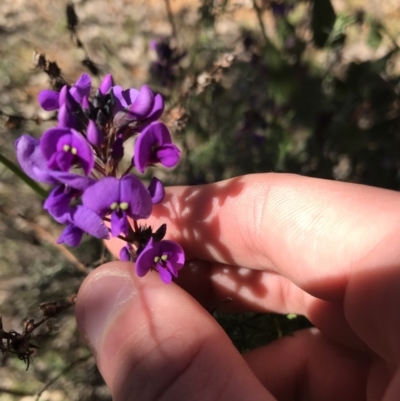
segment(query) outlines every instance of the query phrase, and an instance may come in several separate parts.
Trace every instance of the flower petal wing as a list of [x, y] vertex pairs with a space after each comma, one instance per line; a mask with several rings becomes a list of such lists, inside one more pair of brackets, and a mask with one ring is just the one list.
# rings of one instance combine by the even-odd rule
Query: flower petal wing
[[15, 146], [17, 159], [23, 171], [31, 178], [39, 182], [43, 182], [49, 184], [55, 184], [58, 182], [50, 175], [50, 171], [47, 165], [47, 161], [42, 152], [40, 146], [40, 141], [26, 133], [16, 140], [14, 146]]
[[150, 216], [152, 209], [152, 202], [151, 197], [149, 192], [139, 178], [131, 174], [124, 176], [121, 180], [120, 191], [120, 202], [128, 202], [129, 207], [126, 211], [128, 215], [134, 219], [142, 219], [147, 218]]
[[97, 238], [104, 239], [109, 239], [109, 230], [105, 225], [101, 217], [96, 213], [90, 209], [84, 206], [80, 205], [75, 207], [71, 214], [71, 219], [72, 223], [83, 231]]
[[161, 202], [164, 198], [165, 194], [165, 190], [163, 185], [161, 181], [155, 177], [153, 177], [148, 188], [151, 198], [153, 204], [157, 204]]
[[89, 208], [98, 214], [103, 217], [110, 212], [110, 208], [111, 204], [115, 202], [119, 202], [119, 195], [120, 189], [119, 180], [113, 177], [106, 177], [97, 182], [89, 187], [85, 190], [82, 196], [82, 201], [83, 205]]
[[173, 167], [179, 162], [180, 154], [180, 150], [173, 144], [166, 144], [158, 149], [156, 153], [157, 158], [162, 165], [169, 168]]
[[89, 177], [79, 175], [67, 172], [59, 171], [50, 171], [50, 175], [58, 182], [60, 182], [72, 188], [82, 191], [86, 190], [90, 186], [97, 182], [97, 181]]
[[68, 246], [74, 247], [79, 246], [83, 236], [83, 231], [77, 227], [73, 224], [69, 224], [63, 231], [57, 241], [58, 245], [65, 242]]
[[40, 147], [44, 156], [48, 161], [52, 157], [57, 150], [57, 146], [58, 142], [62, 136], [70, 134], [70, 130], [67, 128], [55, 127], [57, 128], [52, 128], [46, 131], [43, 135], [40, 141]]
[[146, 246], [139, 255], [136, 261], [135, 267], [137, 275], [141, 277], [145, 276], [154, 266], [154, 259], [158, 254], [158, 243], [154, 243], [152, 237]]
[[172, 275], [168, 268], [160, 267], [159, 265], [158, 270], [159, 274], [162, 281], [166, 284], [170, 284], [172, 281]]
[[101, 83], [99, 88], [101, 93], [104, 95], [113, 87], [113, 78], [111, 74], [107, 74], [103, 79]]
[[173, 264], [174, 268], [178, 271], [184, 266], [185, 260], [185, 256], [184, 252], [182, 248], [177, 242], [169, 240], [164, 240], [160, 242], [160, 250], [162, 254], [167, 254], [168, 256], [168, 261]]
[[153, 92], [147, 85], [143, 85], [139, 93], [134, 101], [129, 108], [130, 114], [138, 118], [145, 118], [150, 111], [152, 110], [154, 102], [154, 98], [155, 96]]
[[72, 136], [71, 141], [71, 145], [76, 151], [76, 156], [80, 159], [80, 163], [84, 171], [85, 175], [89, 175], [93, 168], [95, 163], [93, 151], [91, 147], [83, 136], [77, 131], [71, 128]]
[[59, 107], [59, 92], [58, 92], [51, 90], [42, 90], [38, 95], [38, 101], [40, 105], [44, 110], [49, 111], [57, 110]]
[[83, 73], [73, 87], [71, 87], [69, 91], [72, 97], [80, 104], [81, 104], [83, 98], [86, 97], [88, 98], [90, 96], [91, 84], [91, 80], [90, 76], [86, 73]]

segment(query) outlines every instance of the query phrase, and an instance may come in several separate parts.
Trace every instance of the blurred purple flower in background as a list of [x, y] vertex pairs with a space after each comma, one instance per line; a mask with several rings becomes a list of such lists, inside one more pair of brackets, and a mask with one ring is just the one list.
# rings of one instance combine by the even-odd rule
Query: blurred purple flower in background
[[171, 44], [171, 39], [167, 38], [163, 38], [156, 40], [150, 40], [150, 49], [156, 52], [157, 58], [151, 65], [150, 70], [151, 74], [163, 86], [169, 87], [174, 83], [179, 66], [179, 62], [185, 57], [187, 51], [179, 51], [176, 47]]

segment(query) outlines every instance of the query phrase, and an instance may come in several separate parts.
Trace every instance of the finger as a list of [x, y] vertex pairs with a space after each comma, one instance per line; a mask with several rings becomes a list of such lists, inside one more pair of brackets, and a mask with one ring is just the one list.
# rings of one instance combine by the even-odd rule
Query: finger
[[302, 400], [317, 401], [321, 400], [328, 401], [364, 401], [366, 397], [367, 380], [371, 364], [370, 358], [365, 354], [341, 346], [328, 340], [315, 329], [299, 331], [292, 336], [285, 337], [262, 348], [250, 352], [243, 356], [252, 370], [264, 385], [279, 401], [291, 401]]
[[342, 299], [350, 272], [368, 267], [394, 266], [398, 264], [400, 253], [397, 239], [400, 233], [400, 215], [398, 211], [400, 196], [397, 192], [365, 186], [285, 174], [268, 173], [239, 177], [218, 183], [197, 187], [180, 187], [169, 189], [163, 203], [154, 207], [153, 216], [149, 223], [156, 226], [167, 222], [167, 235], [182, 244], [188, 256], [232, 265], [243, 266], [253, 269], [277, 271], [314, 296], [328, 300]]
[[139, 399], [144, 400], [209, 400], [213, 399], [226, 400], [270, 400], [274, 399], [256, 379], [223, 331], [208, 313], [176, 284], [164, 285], [154, 272], [141, 279], [137, 278], [130, 263], [112, 262], [95, 270], [87, 277], [78, 294], [76, 312], [79, 329], [94, 351], [99, 368], [115, 400]]
[[[274, 272], [267, 272], [257, 271], [214, 263], [210, 263], [206, 266], [207, 262], [192, 260], [183, 270], [176, 282], [188, 291], [204, 306], [208, 309], [218, 306], [218, 310], [227, 311], [242, 311], [271, 312], [284, 314], [293, 313], [304, 315], [328, 337], [342, 344], [355, 349], [364, 351], [368, 348], [354, 332], [347, 320], [342, 303], [326, 301], [316, 298], [305, 292], [288, 279]], [[225, 302], [228, 298], [231, 302]]]
[[[209, 311], [217, 307], [221, 311], [236, 312], [240, 311], [269, 312], [284, 314], [293, 313], [305, 316], [328, 337], [345, 345], [358, 350], [365, 350], [366, 346], [359, 338], [350, 327], [344, 314], [342, 303], [325, 301], [314, 297], [304, 291], [288, 279], [274, 272], [263, 272], [195, 259], [188, 262], [182, 270], [176, 282]], [[111, 249], [118, 249], [119, 244], [114, 241], [108, 241], [111, 245]]]

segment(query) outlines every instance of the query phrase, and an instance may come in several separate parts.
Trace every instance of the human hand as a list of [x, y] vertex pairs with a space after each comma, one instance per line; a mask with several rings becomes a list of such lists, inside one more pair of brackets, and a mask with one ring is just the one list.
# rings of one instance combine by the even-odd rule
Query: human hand
[[[115, 400], [252, 400], [397, 401], [400, 397], [400, 319], [398, 311], [400, 303], [400, 193], [364, 186], [283, 174], [262, 174], [245, 176], [206, 186], [170, 188], [163, 203], [154, 208], [152, 223], [168, 223], [167, 237], [180, 242], [190, 260], [176, 283], [165, 285], [155, 273], [139, 279], [130, 263], [112, 262], [93, 271], [81, 286], [77, 301], [78, 327], [93, 350], [100, 370]], [[230, 309], [304, 314], [317, 328], [302, 330], [241, 357], [216, 321], [194, 298], [204, 305], [212, 305], [228, 296], [234, 300], [226, 306]], [[122, 244], [110, 242], [110, 250], [118, 251]]]

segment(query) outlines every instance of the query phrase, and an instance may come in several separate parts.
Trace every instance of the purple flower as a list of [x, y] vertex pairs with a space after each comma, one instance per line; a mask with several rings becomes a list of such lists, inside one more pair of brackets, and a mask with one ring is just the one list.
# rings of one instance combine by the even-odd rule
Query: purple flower
[[132, 259], [130, 251], [130, 247], [131, 246], [127, 245], [122, 248], [121, 249], [119, 255], [119, 259], [122, 261], [131, 261]]
[[155, 94], [147, 85], [143, 85], [140, 91], [133, 88], [125, 90], [119, 86], [113, 86], [113, 94], [115, 98], [115, 104], [114, 111], [115, 115], [114, 120], [114, 124], [119, 128], [123, 127], [130, 124], [135, 124], [134, 128], [145, 125], [158, 119], [162, 114], [164, 107], [164, 103], [160, 94]]
[[95, 146], [100, 147], [104, 140], [104, 133], [102, 129], [98, 127], [94, 121], [90, 120], [89, 121], [86, 133], [87, 138], [90, 143]]
[[287, 15], [294, 7], [294, 5], [284, 3], [286, 2], [284, 1], [279, 2], [277, 1], [272, 1], [271, 4], [272, 11], [274, 16], [277, 17], [282, 17]]
[[152, 202], [149, 192], [142, 182], [135, 176], [131, 175], [127, 175], [120, 179], [112, 177], [104, 178], [93, 185], [86, 189], [82, 196], [83, 205], [91, 209], [102, 217], [111, 214], [111, 218], [112, 236], [118, 236], [121, 232], [126, 236], [129, 231], [129, 226], [128, 217], [135, 219], [144, 219], [150, 216], [152, 208]]
[[[73, 86], [69, 88], [67, 87], [68, 92], [77, 103], [81, 104], [84, 97], [88, 98], [90, 96], [91, 84], [91, 80], [88, 74], [84, 73]], [[56, 91], [50, 90], [44, 90], [39, 93], [38, 97], [38, 101], [42, 108], [47, 111], [52, 111], [60, 108], [60, 107], [64, 102], [63, 98], [60, 99], [60, 93]]]
[[26, 133], [16, 140], [14, 146], [15, 146], [17, 159], [22, 169], [28, 176], [36, 181], [51, 184], [56, 184], [57, 180], [50, 175], [50, 171], [47, 165], [47, 161], [40, 148], [40, 141]]
[[70, 214], [71, 210], [69, 206], [70, 202], [81, 194], [81, 191], [62, 185], [59, 185], [52, 190], [44, 203], [43, 208], [48, 211], [51, 216], [59, 223], [64, 224], [69, 222], [70, 218]]
[[183, 266], [185, 261], [184, 252], [180, 245], [174, 241], [164, 240], [156, 243], [153, 238], [150, 238], [149, 242], [139, 255], [136, 261], [136, 271], [138, 276], [142, 277], [147, 274], [150, 270], [154, 270], [158, 271], [161, 277], [162, 281], [168, 284], [172, 281], [172, 278], [178, 276], [178, 272]]
[[161, 202], [164, 198], [165, 194], [165, 190], [163, 185], [161, 181], [155, 177], [153, 177], [150, 183], [148, 188], [151, 198], [153, 204], [157, 204]]
[[160, 122], [154, 122], [144, 129], [137, 139], [135, 144], [134, 153], [134, 163], [137, 170], [143, 173], [148, 165], [151, 165], [159, 162], [166, 167], [173, 167], [179, 162], [180, 150], [172, 143], [171, 136], [166, 126]]
[[50, 192], [43, 206], [56, 221], [62, 224], [67, 223], [69, 218], [68, 216], [71, 210], [70, 205], [71, 201], [79, 197], [83, 192], [83, 191], [96, 182], [94, 179], [69, 173], [57, 171], [50, 171], [50, 175], [57, 180], [58, 185]]
[[[59, 96], [59, 101], [60, 105], [58, 113], [58, 127], [72, 128], [77, 129], [79, 128], [79, 120], [77, 117], [81, 108], [81, 107], [74, 99], [69, 92], [69, 88], [65, 85], [61, 90]], [[84, 102], [84, 100], [81, 101]]]
[[105, 76], [102, 81], [99, 88], [100, 92], [104, 95], [107, 94], [110, 89], [114, 86], [113, 81], [112, 75], [110, 74], [109, 74]]
[[109, 239], [109, 232], [101, 217], [91, 210], [81, 205], [71, 208], [68, 218], [69, 225], [64, 229], [60, 237], [58, 238], [57, 243], [65, 243], [70, 246], [74, 247], [79, 245], [85, 232], [99, 239]]
[[46, 131], [41, 138], [40, 145], [41, 150], [44, 156], [48, 161], [48, 167], [51, 169], [68, 172], [72, 166], [79, 165], [83, 168], [85, 175], [89, 175], [93, 168], [95, 162], [92, 148], [90, 146], [84, 137], [77, 131], [71, 128], [53, 128]]
[[155, 78], [158, 79], [163, 86], [171, 86], [175, 80], [179, 62], [186, 55], [186, 51], [181, 52], [175, 47], [170, 44], [171, 40], [168, 38], [162, 38], [158, 40], [150, 40], [150, 48], [156, 52], [157, 56], [157, 60], [151, 64], [150, 71]]

